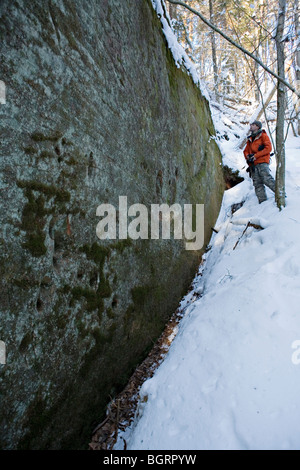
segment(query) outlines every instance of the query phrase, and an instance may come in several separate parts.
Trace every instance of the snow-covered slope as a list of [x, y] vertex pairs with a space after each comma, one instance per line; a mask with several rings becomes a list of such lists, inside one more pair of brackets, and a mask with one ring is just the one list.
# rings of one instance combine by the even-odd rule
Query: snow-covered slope
[[[287, 206], [281, 212], [277, 209], [272, 191], [267, 190], [268, 201], [258, 204], [250, 178], [246, 174], [241, 150], [236, 150], [236, 142], [232, 139], [220, 144], [226, 164], [239, 169], [246, 180], [225, 193], [221, 210], [211, 242], [211, 249], [205, 256], [205, 261], [194, 282], [194, 289], [181, 302], [187, 308], [177, 334], [164, 361], [151, 379], [147, 380], [140, 391], [141, 401], [135, 422], [123, 435], [127, 443], [127, 449], [171, 450], [216, 449], [300, 449], [300, 407], [299, 402], [300, 380], [300, 159], [300, 138], [289, 137], [286, 147], [287, 168], [286, 177]], [[232, 214], [232, 204], [243, 203], [242, 207]], [[248, 220], [256, 226], [245, 229]], [[274, 161], [271, 168], [274, 175], [275, 165]], [[119, 448], [123, 448], [123, 443], [119, 440]], [[221, 120], [215, 124], [221, 128]], [[264, 230], [256, 229], [259, 224]]]

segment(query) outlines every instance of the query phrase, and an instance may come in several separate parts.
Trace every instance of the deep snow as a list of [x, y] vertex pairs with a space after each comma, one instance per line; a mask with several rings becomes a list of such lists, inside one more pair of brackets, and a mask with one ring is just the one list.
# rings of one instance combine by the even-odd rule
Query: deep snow
[[[244, 157], [232, 134], [229, 141], [219, 142], [224, 162], [234, 168], [239, 168], [246, 180], [225, 192], [219, 217], [215, 227], [219, 232], [212, 236], [209, 250], [193, 284], [193, 289], [182, 301], [181, 306], [186, 308], [176, 336], [165, 359], [152, 378], [145, 382], [140, 391], [140, 403], [135, 421], [122, 436], [126, 441], [128, 450], [256, 449], [300, 449], [300, 407], [299, 403], [300, 377], [300, 214], [299, 206], [300, 192], [300, 138], [289, 137], [286, 147], [286, 183], [287, 205], [281, 212], [277, 209], [272, 191], [267, 190], [269, 200], [259, 205], [251, 181], [246, 172]], [[248, 221], [263, 226], [263, 231], [250, 227], [243, 233]], [[216, 127], [222, 131], [225, 123], [215, 115]], [[232, 214], [231, 205], [244, 202], [243, 206]], [[123, 442], [120, 438], [114, 449], [123, 449]], [[274, 176], [275, 166], [274, 161], [270, 166]]]

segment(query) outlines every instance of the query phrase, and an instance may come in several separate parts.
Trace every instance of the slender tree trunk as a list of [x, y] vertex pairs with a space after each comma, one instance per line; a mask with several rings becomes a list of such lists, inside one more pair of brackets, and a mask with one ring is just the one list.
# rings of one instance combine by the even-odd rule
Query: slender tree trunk
[[177, 5], [169, 4], [169, 14], [172, 20], [173, 19], [177, 19]]
[[[285, 206], [285, 156], [284, 133], [284, 118], [286, 101], [285, 98], [285, 88], [282, 82], [278, 80], [277, 89], [277, 112], [276, 135], [276, 188], [275, 197], [278, 208], [281, 209]], [[286, 0], [279, 0], [278, 3], [279, 9], [277, 29], [275, 39], [277, 51], [277, 75], [284, 80], [285, 75], [284, 64], [285, 60], [284, 53], [284, 45], [283, 38], [286, 7]]]
[[258, 104], [260, 100], [260, 95], [258, 87], [259, 85], [259, 69], [258, 64], [256, 61], [254, 67], [255, 80], [257, 85], [256, 84], [255, 91], [255, 100]]
[[[299, 1], [295, 0], [294, 7], [295, 15], [294, 17], [296, 37], [296, 42], [298, 39], [297, 45], [296, 56], [295, 60], [296, 76], [296, 89], [299, 94], [300, 90], [300, 41], [299, 39], [300, 35], [299, 14]], [[297, 128], [298, 136], [300, 136], [300, 102], [298, 99], [296, 103], [297, 124], [298, 130]]]
[[[219, 90], [218, 68], [217, 64], [216, 43], [215, 38], [215, 34], [214, 30], [211, 30], [211, 40], [212, 56], [213, 66], [214, 84], [216, 101], [218, 102], [220, 101]], [[212, 22], [214, 22], [214, 17], [213, 0], [209, 0], [209, 4], [210, 20]]]
[[[259, 76], [259, 66], [257, 62], [255, 60], [254, 65], [254, 78], [256, 86], [255, 87], [255, 99], [258, 104], [260, 102], [260, 98], [259, 81], [260, 83]], [[256, 39], [255, 41], [257, 45], [256, 46], [255, 56], [258, 58], [259, 58], [259, 50], [260, 36], [260, 32], [259, 28], [256, 28]]]

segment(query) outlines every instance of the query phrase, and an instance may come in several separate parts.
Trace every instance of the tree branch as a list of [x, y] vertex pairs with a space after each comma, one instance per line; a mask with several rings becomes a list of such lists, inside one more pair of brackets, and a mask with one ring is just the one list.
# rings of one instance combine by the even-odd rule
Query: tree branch
[[282, 78], [270, 69], [259, 59], [247, 50], [241, 46], [228, 36], [224, 33], [217, 27], [208, 20], [199, 12], [193, 8], [181, 1], [175, 0], [166, 0], [170, 3], [176, 5], [180, 5], [186, 8], [196, 15], [208, 26], [223, 37], [223, 38], [229, 42], [234, 46], [250, 57], [254, 60], [270, 74], [286, 86], [294, 93], [300, 98], [300, 93], [296, 91], [296, 89], [284, 79]]

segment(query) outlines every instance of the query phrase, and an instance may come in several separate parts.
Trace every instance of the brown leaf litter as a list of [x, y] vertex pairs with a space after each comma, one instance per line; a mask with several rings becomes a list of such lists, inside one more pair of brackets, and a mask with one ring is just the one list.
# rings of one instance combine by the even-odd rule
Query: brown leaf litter
[[[184, 315], [184, 310], [186, 306], [195, 301], [201, 294], [193, 293], [191, 299], [187, 301], [187, 305], [178, 308], [167, 323], [163, 332], [144, 361], [136, 368], [127, 385], [122, 392], [117, 395], [110, 403], [107, 408], [107, 417], [93, 430], [92, 439], [89, 445], [89, 450], [112, 450], [117, 440], [119, 431], [125, 431], [134, 419], [138, 404], [140, 399], [139, 392], [142, 385], [145, 381], [153, 376], [155, 371], [165, 358], [173, 339], [176, 335], [177, 326]], [[126, 441], [122, 438], [124, 442], [124, 450], [126, 450]], [[190, 293], [193, 289], [193, 283], [189, 290]]]

